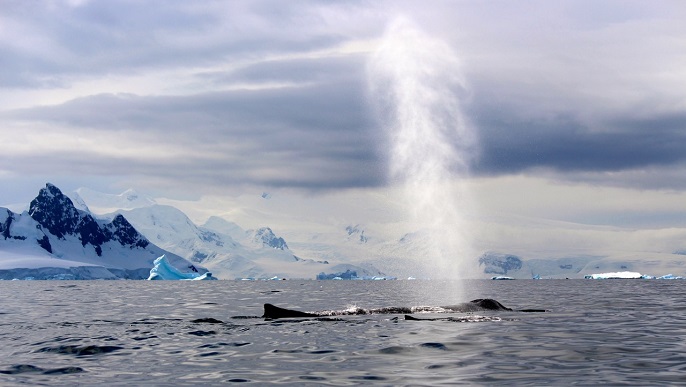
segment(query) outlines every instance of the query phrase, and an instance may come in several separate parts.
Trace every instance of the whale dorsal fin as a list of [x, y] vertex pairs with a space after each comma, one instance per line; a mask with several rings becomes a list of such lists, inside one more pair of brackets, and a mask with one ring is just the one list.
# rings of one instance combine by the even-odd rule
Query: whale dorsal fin
[[268, 319], [288, 318], [301, 317], [318, 317], [318, 315], [310, 313], [294, 310], [282, 308], [276, 306], [268, 303], [264, 304], [264, 315], [261, 317]]

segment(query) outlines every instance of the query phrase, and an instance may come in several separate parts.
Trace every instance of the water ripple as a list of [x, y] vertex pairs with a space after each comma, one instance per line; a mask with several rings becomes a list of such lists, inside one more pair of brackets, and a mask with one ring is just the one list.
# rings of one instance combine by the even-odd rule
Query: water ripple
[[50, 353], [54, 353], [71, 355], [79, 357], [84, 356], [91, 356], [111, 353], [123, 349], [123, 347], [117, 346], [107, 346], [89, 345], [85, 346], [67, 345], [63, 345], [61, 346], [40, 348], [34, 352], [39, 353], [43, 352]]
[[[280, 281], [276, 283], [217, 281], [213, 284], [84, 281], [66, 288], [64, 283], [7, 281], [0, 284], [1, 293], [15, 295], [4, 300], [0, 328], [0, 385], [26, 384], [79, 385], [87, 373], [89, 384], [218, 384], [225, 383], [343, 385], [377, 384], [384, 385], [523, 384], [527, 385], [608, 384], [657, 385], [682, 384], [686, 369], [685, 308], [680, 301], [686, 296], [686, 281], [569, 281], [485, 281], [474, 284], [472, 292], [457, 300], [443, 287], [419, 281], [395, 281], [347, 283]], [[379, 309], [389, 305], [445, 305], [475, 298], [492, 297], [513, 308], [544, 307], [552, 312], [536, 314], [507, 312], [471, 314], [420, 314], [420, 321], [405, 320], [403, 315], [370, 315], [272, 322], [258, 318], [264, 302], [273, 302], [275, 296], [283, 304], [307, 310], [325, 310], [355, 304]]]
[[20, 365], [13, 365], [8, 369], [4, 370], [0, 370], [0, 374], [11, 375], [29, 373], [37, 373], [45, 375], [72, 374], [78, 373], [85, 372], [83, 368], [79, 367], [66, 367], [58, 368], [46, 369], [28, 364], [22, 364]]

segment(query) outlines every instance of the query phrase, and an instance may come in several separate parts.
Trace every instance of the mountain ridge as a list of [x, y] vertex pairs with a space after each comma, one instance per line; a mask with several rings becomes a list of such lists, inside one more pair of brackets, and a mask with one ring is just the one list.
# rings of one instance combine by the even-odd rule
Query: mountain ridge
[[[117, 195], [105, 194], [82, 188], [71, 194], [71, 203], [49, 182], [23, 213], [18, 213], [0, 207], [0, 268], [17, 268], [23, 256], [30, 256], [34, 267], [38, 262], [45, 264], [46, 258], [58, 258], [57, 267], [80, 265], [107, 267], [114, 278], [140, 278], [156, 256], [144, 256], [144, 264], [130, 265], [125, 262], [142, 251], [166, 253], [181, 266], [202, 265], [220, 279], [256, 278], [293, 278], [340, 277], [332, 274], [354, 272], [363, 277], [385, 276], [386, 272], [395, 277], [439, 278], [441, 273], [433, 266], [430, 254], [433, 240], [429, 231], [397, 223], [397, 219], [381, 211], [384, 221], [365, 218], [362, 211], [336, 210], [337, 216], [315, 210], [328, 210], [341, 201], [307, 203], [297, 202], [292, 206], [289, 197], [275, 194], [268, 199], [246, 195], [244, 201], [234, 200], [235, 206], [219, 207], [221, 216], [209, 216], [202, 225], [197, 225], [169, 199], [152, 199], [131, 189]], [[683, 249], [673, 249], [673, 253], [642, 251], [571, 249], [561, 252], [542, 250], [534, 255], [510, 247], [505, 249], [485, 250], [477, 257], [462, 257], [478, 269], [477, 278], [488, 278], [496, 274], [518, 278], [582, 278], [585, 274], [631, 270], [648, 274], [683, 273]], [[368, 209], [383, 203], [359, 201], [361, 208]], [[551, 222], [530, 220], [541, 229], [547, 229]], [[188, 211], [193, 211], [188, 203], [178, 202]], [[237, 222], [246, 222], [250, 227], [244, 230]], [[626, 232], [620, 229], [608, 229], [609, 233]], [[154, 244], [157, 250], [145, 245], [145, 241]], [[585, 230], [579, 225], [573, 229]]]
[[[28, 211], [18, 214], [6, 208], [0, 208], [0, 233], [3, 237], [0, 241], [0, 279], [13, 275], [12, 269], [22, 269], [24, 274], [30, 277], [30, 271], [43, 272], [52, 265], [57, 269], [64, 269], [62, 274], [74, 275], [74, 271], [66, 269], [81, 267], [101, 267], [99, 274], [89, 273], [97, 278], [128, 278], [141, 279], [146, 277], [153, 264], [153, 259], [166, 254], [174, 264], [183, 268], [188, 267], [190, 262], [151, 243], [122, 215], [118, 215], [109, 220], [97, 219], [88, 211], [76, 208], [72, 200], [61, 192], [55, 185], [48, 183], [30, 203]], [[19, 258], [22, 250], [26, 251], [24, 259]], [[61, 274], [53, 269], [51, 276]], [[42, 249], [44, 253], [37, 252], [36, 247]], [[10, 266], [8, 256], [13, 257]]]

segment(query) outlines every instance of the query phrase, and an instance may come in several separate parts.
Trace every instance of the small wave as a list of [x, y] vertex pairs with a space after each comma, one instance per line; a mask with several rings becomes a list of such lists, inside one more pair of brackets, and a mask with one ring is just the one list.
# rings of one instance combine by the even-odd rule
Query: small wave
[[198, 348], [203, 349], [207, 348], [210, 349], [216, 349], [224, 347], [240, 347], [252, 344], [248, 342], [235, 342], [229, 343], [219, 342], [221, 343], [211, 344], [204, 344], [198, 347]]
[[210, 331], [196, 330], [198, 331], [193, 331], [187, 332], [188, 334], [196, 336], [206, 336], [218, 334], [217, 333], [216, 331]]
[[446, 321], [466, 323], [481, 322], [495, 322], [504, 320], [500, 317], [495, 316], [491, 316], [469, 315], [471, 316], [455, 317], [449, 317]]
[[452, 316], [450, 317], [428, 318], [422, 318], [414, 317], [410, 315], [405, 315], [405, 320], [412, 321], [444, 321], [465, 323], [486, 322], [492, 322], [503, 321], [502, 317], [494, 316], [490, 316], [472, 315], [456, 317]]
[[132, 340], [137, 341], [143, 341], [153, 339], [159, 339], [159, 336], [155, 335], [152, 335], [148, 336], [142, 336], [132, 337]]
[[392, 355], [407, 354], [414, 353], [415, 351], [413, 348], [401, 346], [393, 346], [384, 348], [378, 350], [379, 353], [388, 355]]
[[445, 307], [435, 306], [414, 306], [410, 308], [410, 309], [412, 313], [446, 313], [450, 311], [444, 308]]
[[420, 347], [427, 348], [443, 350], [447, 350], [447, 348], [444, 344], [435, 342], [427, 342], [429, 343], [424, 343], [420, 345]]
[[145, 318], [135, 321], [129, 323], [129, 325], [152, 325], [162, 323], [175, 322], [184, 320], [177, 318], [160, 318], [156, 317], [154, 318]]
[[53, 353], [73, 355], [79, 357], [105, 354], [117, 351], [123, 349], [123, 347], [117, 346], [106, 346], [90, 345], [86, 346], [66, 345], [51, 347], [45, 347], [37, 350], [34, 352], [45, 353]]
[[358, 315], [385, 314], [396, 314], [413, 313], [412, 308], [404, 307], [389, 307], [375, 308], [367, 309], [355, 306], [350, 306], [345, 309], [341, 310], [327, 310], [315, 312], [307, 312], [320, 316], [335, 316]]
[[19, 365], [13, 365], [8, 369], [4, 370], [0, 370], [0, 374], [10, 375], [26, 373], [35, 373], [47, 375], [66, 374], [71, 374], [85, 372], [84, 368], [78, 367], [65, 367], [49, 369], [46, 369], [28, 364], [21, 364]]
[[198, 323], [217, 324], [221, 324], [225, 323], [223, 321], [212, 318], [201, 318], [190, 321], [193, 323]]
[[351, 380], [370, 381], [380, 381], [387, 380], [387, 378], [381, 376], [371, 375], [361, 375], [357, 376], [351, 376], [347, 378]]

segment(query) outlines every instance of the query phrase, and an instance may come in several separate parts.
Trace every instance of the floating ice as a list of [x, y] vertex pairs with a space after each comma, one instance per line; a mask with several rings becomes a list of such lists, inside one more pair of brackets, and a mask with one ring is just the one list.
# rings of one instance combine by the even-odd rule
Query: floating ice
[[661, 276], [656, 279], [684, 279], [684, 277], [680, 276], [676, 276], [672, 274], [668, 274]]
[[170, 264], [165, 255], [163, 255], [154, 260], [154, 267], [150, 270], [150, 274], [147, 280], [216, 280], [217, 278], [213, 277], [211, 273], [209, 272], [202, 274], [195, 272], [184, 273], [180, 271], [175, 267]]
[[635, 272], [615, 272], [611, 273], [605, 273], [586, 275], [583, 277], [586, 279], [669, 279], [685, 279], [681, 276], [676, 276], [672, 274], [668, 274], [658, 277], [650, 275], [642, 274]]
[[586, 275], [583, 277], [586, 279], [639, 279], [643, 277], [641, 273], [635, 272], [631, 272], [625, 271], [623, 272], [618, 272], [602, 273]]

